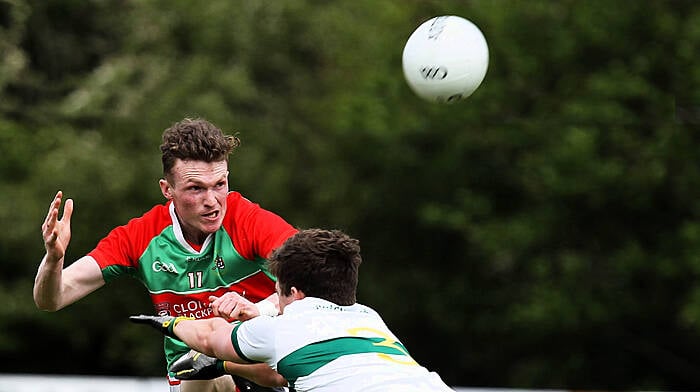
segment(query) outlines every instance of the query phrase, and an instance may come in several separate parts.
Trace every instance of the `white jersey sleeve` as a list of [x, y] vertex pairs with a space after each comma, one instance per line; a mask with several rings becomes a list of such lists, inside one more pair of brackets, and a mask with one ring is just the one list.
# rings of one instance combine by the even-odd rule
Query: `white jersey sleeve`
[[263, 362], [267, 363], [274, 368], [275, 348], [275, 318], [268, 316], [259, 316], [241, 323], [235, 327], [231, 335], [231, 339], [235, 350], [239, 357], [250, 362]]

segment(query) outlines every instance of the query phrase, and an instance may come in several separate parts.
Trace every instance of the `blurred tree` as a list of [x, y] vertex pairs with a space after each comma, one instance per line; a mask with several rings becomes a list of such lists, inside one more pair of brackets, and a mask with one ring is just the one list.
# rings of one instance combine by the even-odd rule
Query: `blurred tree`
[[[692, 389], [699, 385], [697, 353], [700, 349], [700, 243], [698, 146], [700, 72], [696, 64], [700, 46], [700, 6], [695, 1], [651, 2], [594, 1], [466, 2], [454, 0], [241, 2], [0, 0], [0, 189], [6, 201], [0, 204], [0, 217], [12, 227], [0, 240], [0, 300], [4, 372], [21, 372], [43, 347], [73, 352], [73, 361], [40, 363], [30, 371], [44, 373], [162, 375], [160, 338], [129, 327], [126, 315], [151, 311], [145, 291], [135, 282], [117, 282], [58, 314], [37, 312], [30, 298], [32, 279], [43, 252], [39, 230], [48, 202], [59, 187], [76, 200], [71, 257], [86, 253], [108, 230], [162, 200], [155, 182], [161, 173], [157, 147], [162, 129], [185, 116], [203, 116], [244, 139], [231, 164], [231, 186], [302, 227], [319, 226], [342, 228], [362, 241], [364, 259], [359, 300], [379, 309], [416, 358], [454, 385], [537, 388]], [[492, 63], [482, 86], [465, 102], [439, 106], [418, 100], [408, 89], [401, 74], [401, 48], [414, 28], [434, 15], [463, 15], [481, 27], [490, 45]]]

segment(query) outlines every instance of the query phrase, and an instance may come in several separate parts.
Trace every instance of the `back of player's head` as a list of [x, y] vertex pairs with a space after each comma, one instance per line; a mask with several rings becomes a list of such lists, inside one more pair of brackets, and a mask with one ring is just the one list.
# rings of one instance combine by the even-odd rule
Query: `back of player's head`
[[295, 287], [307, 296], [322, 298], [343, 306], [355, 304], [356, 300], [356, 291], [358, 280], [358, 270], [362, 260], [360, 253], [359, 241], [338, 230], [306, 229], [298, 232], [287, 240], [282, 246], [275, 250], [269, 260], [270, 271], [277, 277], [282, 295], [289, 295], [291, 287]]
[[210, 162], [216, 162], [226, 160], [236, 147], [240, 146], [240, 141], [237, 137], [225, 134], [218, 127], [206, 120], [186, 118], [163, 131], [161, 149], [164, 176], [168, 176], [177, 159]]

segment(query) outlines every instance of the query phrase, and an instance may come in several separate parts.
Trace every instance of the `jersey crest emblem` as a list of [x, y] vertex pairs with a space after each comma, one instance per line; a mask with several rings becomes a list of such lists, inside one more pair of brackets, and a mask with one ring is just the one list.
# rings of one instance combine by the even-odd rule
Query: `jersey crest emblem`
[[225, 268], [225, 264], [224, 260], [221, 256], [217, 256], [215, 260], [215, 264], [212, 270], [223, 269]]

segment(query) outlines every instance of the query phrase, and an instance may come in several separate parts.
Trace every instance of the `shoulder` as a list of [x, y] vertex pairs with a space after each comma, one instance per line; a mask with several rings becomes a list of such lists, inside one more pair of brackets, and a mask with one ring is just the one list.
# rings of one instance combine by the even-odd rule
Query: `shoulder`
[[280, 216], [273, 212], [265, 209], [236, 192], [230, 192], [227, 198], [227, 208], [223, 223], [224, 229], [231, 238], [234, 245], [243, 258], [251, 260], [258, 256], [265, 258], [286, 239], [295, 233], [296, 229]]
[[233, 328], [232, 335], [238, 342], [246, 342], [251, 345], [256, 346], [262, 346], [266, 342], [273, 342], [274, 340], [275, 327], [278, 321], [276, 317], [262, 315], [240, 323]]
[[276, 235], [282, 231], [289, 232], [292, 226], [279, 215], [262, 207], [258, 204], [248, 199], [239, 193], [232, 191], [227, 195], [227, 207], [224, 220], [224, 226], [237, 230], [245, 231], [249, 232], [253, 231], [262, 233], [265, 235], [272, 234]]
[[358, 303], [355, 304], [350, 306], [354, 310], [358, 312], [371, 314], [376, 315], [378, 315], [378, 312], [372, 308], [368, 306]]
[[[161, 205], [157, 205], [142, 215], [138, 217], [130, 219], [126, 224], [113, 228], [106, 237], [101, 240], [90, 254], [96, 259], [101, 266], [108, 264], [123, 264], [127, 262], [123, 260], [135, 260], [145, 248], [152, 238], [156, 236], [172, 223], [169, 211], [169, 203]], [[112, 260], [116, 255], [121, 255], [122, 261]]]
[[148, 225], [155, 226], [166, 226], [172, 223], [172, 221], [169, 210], [170, 202], [153, 206], [152, 208], [144, 213], [140, 216], [132, 218], [125, 224], [118, 227], [128, 227]]
[[241, 193], [234, 191], [230, 191], [227, 196], [227, 215], [243, 215], [260, 208], [260, 206], [242, 195]]
[[170, 211], [170, 205], [172, 204], [169, 200], [167, 203], [155, 205], [149, 210], [139, 217], [131, 220], [156, 221], [164, 221], [171, 222]]

